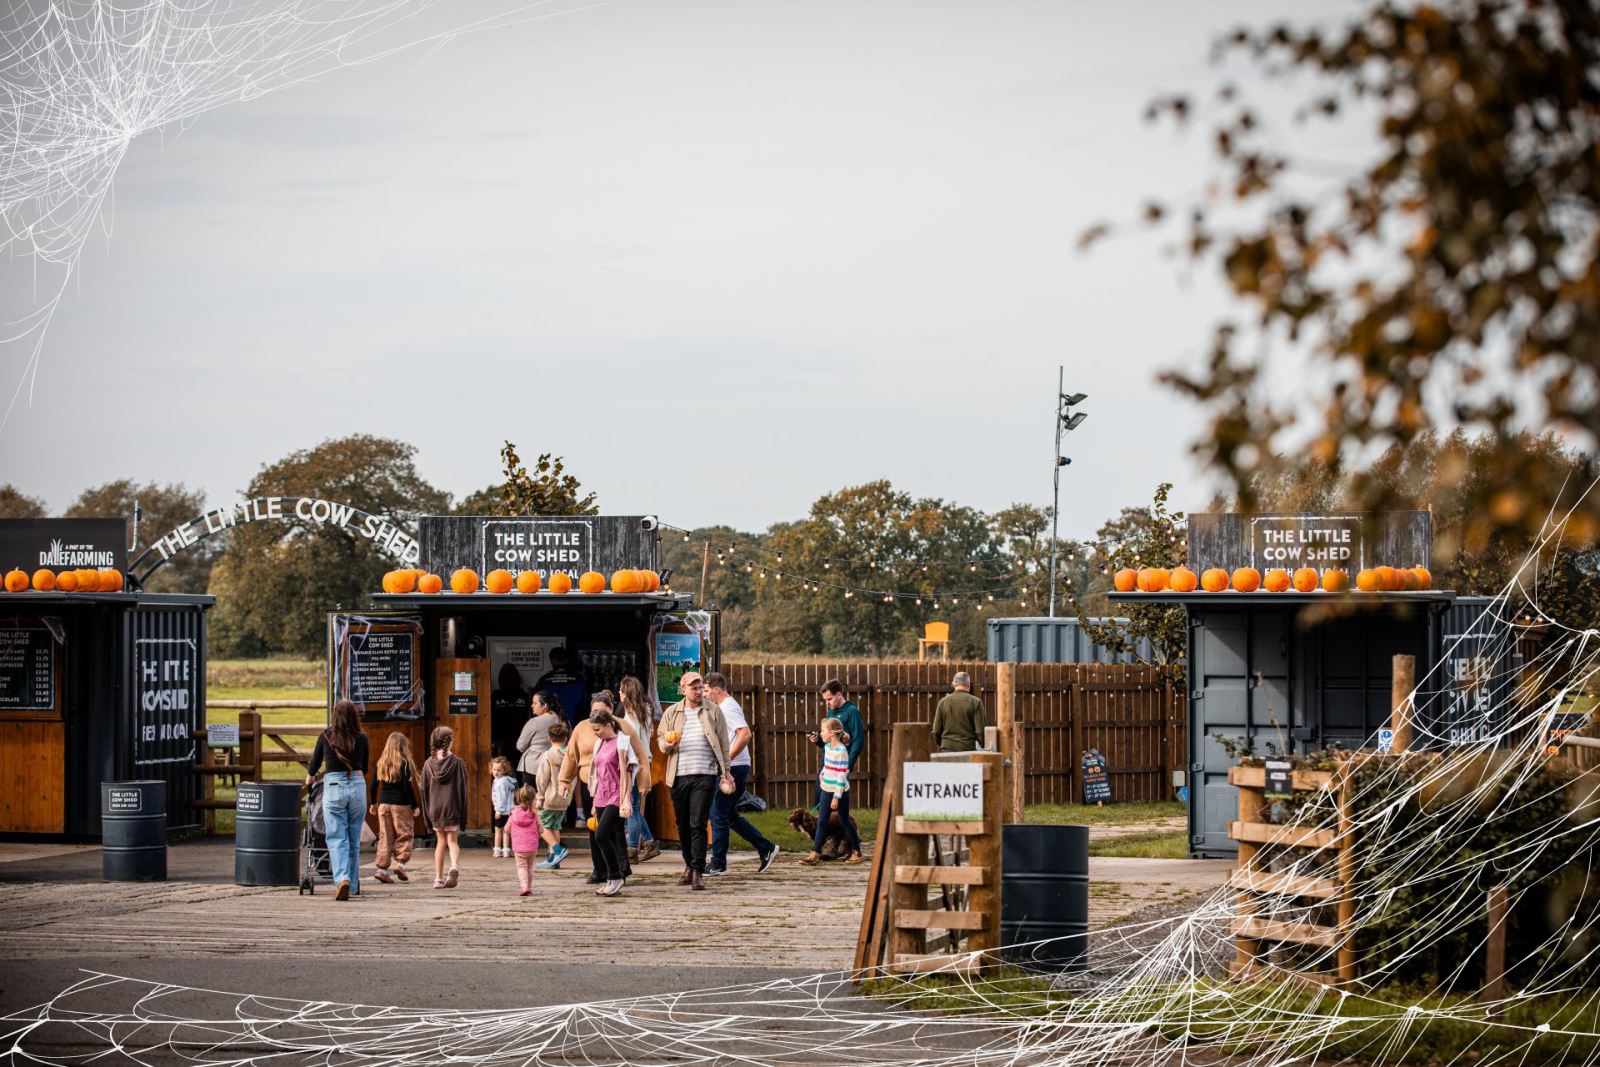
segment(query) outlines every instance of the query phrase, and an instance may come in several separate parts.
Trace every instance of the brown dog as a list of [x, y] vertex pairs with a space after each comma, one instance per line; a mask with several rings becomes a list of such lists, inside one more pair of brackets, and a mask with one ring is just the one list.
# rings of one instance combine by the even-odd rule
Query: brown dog
[[[829, 811], [829, 828], [820, 857], [826, 860], [841, 859], [849, 855], [849, 847], [845, 834], [840, 827], [837, 812]], [[791, 811], [788, 821], [792, 827], [809, 841], [814, 841], [817, 824], [817, 817], [810, 809], [797, 807]]]

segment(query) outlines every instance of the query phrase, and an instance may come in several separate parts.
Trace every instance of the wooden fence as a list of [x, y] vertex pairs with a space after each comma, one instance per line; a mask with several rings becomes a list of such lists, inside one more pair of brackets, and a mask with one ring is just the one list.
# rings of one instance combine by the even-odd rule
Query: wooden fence
[[[1172, 798], [1173, 771], [1183, 769], [1188, 745], [1185, 697], [1163, 681], [1154, 667], [1116, 664], [1020, 664], [1017, 670], [1016, 718], [1023, 723], [1027, 803], [1082, 802], [1078, 757], [1091, 746], [1107, 757], [1114, 801], [1153, 801]], [[753, 789], [776, 809], [811, 805], [817, 768], [817, 749], [805, 737], [826, 714], [818, 690], [828, 679], [838, 677], [860, 710], [869, 736], [859, 769], [860, 803], [875, 805], [886, 776], [892, 726], [897, 723], [929, 722], [955, 671], [968, 671], [994, 725], [995, 665], [987, 662], [917, 663], [858, 662], [854, 663], [732, 664], [725, 667], [732, 693], [743, 705], [755, 731]]]

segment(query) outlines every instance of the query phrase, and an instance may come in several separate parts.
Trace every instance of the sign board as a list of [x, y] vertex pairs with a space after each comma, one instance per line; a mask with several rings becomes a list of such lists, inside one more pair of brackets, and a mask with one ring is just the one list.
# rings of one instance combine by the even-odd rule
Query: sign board
[[1588, 724], [1589, 718], [1588, 713], [1576, 712], [1559, 712], [1551, 715], [1549, 731], [1546, 744], [1547, 755], [1555, 756], [1560, 754], [1564, 746], [1564, 740], [1566, 736], [1579, 730]]
[[412, 701], [415, 696], [415, 679], [417, 675], [417, 647], [419, 634], [409, 629], [373, 626], [363, 631], [352, 629], [349, 635], [349, 656], [347, 672], [347, 696], [357, 707], [378, 706], [385, 708]]
[[107, 789], [107, 811], [111, 813], [138, 813], [142, 811], [142, 802], [143, 792], [138, 789], [121, 789], [112, 787]]
[[451, 691], [455, 694], [469, 694], [475, 692], [475, 674], [471, 671], [457, 671], [452, 674], [453, 682]]
[[239, 727], [237, 723], [230, 724], [206, 724], [207, 747], [234, 748], [240, 746]]
[[1293, 766], [1291, 761], [1280, 759], [1267, 759], [1264, 764], [1265, 772], [1265, 793], [1269, 795], [1287, 795], [1293, 792], [1292, 778]]
[[1363, 554], [1362, 519], [1361, 515], [1340, 515], [1318, 516], [1252, 516], [1250, 524], [1252, 566], [1262, 569], [1277, 567], [1291, 570], [1301, 567], [1355, 570], [1367, 565]]
[[981, 821], [983, 817], [983, 764], [947, 761], [932, 762], [908, 762], [903, 765], [902, 807], [904, 819], [911, 821]]
[[45, 620], [10, 617], [0, 620], [0, 712], [13, 711], [51, 712], [58, 709], [57, 678], [57, 638]]
[[460, 693], [451, 693], [448, 698], [448, 714], [453, 715], [478, 715], [478, 699], [475, 693], [469, 692], [464, 694]]
[[556, 515], [552, 516], [425, 516], [418, 523], [423, 557], [436, 573], [446, 574], [458, 567], [472, 567], [481, 575], [498, 568], [515, 574], [531, 569], [546, 579], [554, 572], [565, 572], [575, 576], [589, 569], [607, 574], [626, 567], [659, 570], [659, 524], [653, 516]]
[[576, 575], [595, 569], [595, 526], [593, 518], [522, 518], [484, 519], [480, 527], [480, 574], [495, 569], [506, 569], [514, 574], [533, 569], [546, 579], [553, 573], [560, 572]]
[[1383, 728], [1378, 731], [1377, 740], [1377, 748], [1380, 753], [1392, 753], [1395, 734], [1394, 730], [1390, 728]]
[[1351, 570], [1386, 564], [1396, 566], [1431, 565], [1432, 517], [1428, 511], [1404, 511], [1365, 515], [1348, 513], [1252, 515], [1231, 512], [1193, 513], [1187, 518], [1188, 562], [1190, 569], [1254, 567], [1258, 569], [1312, 567], [1320, 570], [1334, 567]]
[[1098, 804], [1112, 801], [1112, 794], [1109, 781], [1108, 766], [1104, 756], [1094, 748], [1083, 754], [1080, 762], [1085, 804]]
[[420, 544], [408, 530], [383, 518], [369, 514], [351, 505], [319, 498], [273, 496], [248, 499], [209, 510], [156, 538], [134, 563], [140, 564], [153, 553], [162, 562], [210, 537], [247, 523], [272, 520], [331, 526], [368, 541], [379, 549], [409, 566], [417, 565], [421, 559]]
[[254, 787], [242, 782], [236, 794], [236, 811], [240, 813], [260, 813], [263, 809], [264, 790], [258, 786]]
[[683, 699], [679, 689], [679, 681], [686, 672], [701, 670], [703, 645], [699, 632], [679, 632], [663, 629], [654, 634], [655, 650], [655, 673], [658, 698], [664, 707]]
[[514, 667], [518, 674], [522, 688], [530, 692], [540, 677], [550, 670], [549, 654], [552, 649], [566, 646], [566, 639], [559, 637], [489, 637], [486, 642], [490, 677], [498, 687], [502, 669], [507, 665]]
[[0, 568], [20, 568], [30, 572], [37, 569], [126, 568], [127, 524], [123, 518], [0, 519]]
[[137, 637], [134, 642], [135, 694], [133, 764], [146, 765], [194, 762], [196, 746], [193, 735], [203, 719], [201, 688], [203, 682], [199, 647], [194, 639], [187, 637]]

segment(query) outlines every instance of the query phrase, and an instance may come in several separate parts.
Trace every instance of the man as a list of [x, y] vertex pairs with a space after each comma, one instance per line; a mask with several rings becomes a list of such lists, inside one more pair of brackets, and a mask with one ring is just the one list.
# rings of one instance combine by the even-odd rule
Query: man
[[985, 712], [982, 702], [971, 693], [972, 684], [970, 675], [963, 671], [955, 674], [951, 682], [952, 692], [941, 699], [936, 708], [931, 727], [931, 743], [935, 750], [946, 752], [961, 752], [977, 750], [981, 747], [986, 726]]
[[564, 647], [555, 647], [549, 653], [551, 669], [539, 678], [533, 690], [551, 692], [560, 700], [562, 709], [571, 728], [576, 729], [579, 723], [587, 721], [589, 714], [589, 691], [581, 673], [571, 665], [571, 658]]
[[[842, 683], [837, 679], [830, 679], [820, 688], [821, 697], [829, 716], [840, 721], [842, 728], [849, 737], [847, 748], [850, 774], [853, 780], [857, 760], [864, 748], [866, 739], [865, 726], [857, 706], [846, 698]], [[826, 745], [818, 732], [813, 731], [806, 736], [820, 749]], [[818, 820], [827, 820], [830, 812], [819, 809]], [[850, 819], [853, 827], [856, 822], [851, 814]], [[831, 858], [825, 852], [823, 858]]]
[[706, 698], [704, 678], [694, 670], [683, 675], [679, 684], [685, 698], [666, 709], [658, 726], [658, 741], [667, 758], [664, 780], [671, 793], [685, 868], [678, 884], [703, 891], [706, 854], [706, 825], [720, 778], [729, 772], [727, 725], [720, 707]]
[[752, 732], [741, 706], [728, 692], [726, 676], [713, 671], [705, 677], [707, 698], [721, 707], [729, 732], [730, 769], [735, 787], [732, 793], [717, 792], [714, 796], [711, 814], [712, 837], [711, 852], [706, 872], [710, 876], [725, 875], [730, 832], [736, 832], [755, 848], [760, 860], [758, 874], [768, 870], [779, 852], [779, 846], [769, 840], [737, 810], [737, 804], [745, 792], [753, 767], [750, 744]]

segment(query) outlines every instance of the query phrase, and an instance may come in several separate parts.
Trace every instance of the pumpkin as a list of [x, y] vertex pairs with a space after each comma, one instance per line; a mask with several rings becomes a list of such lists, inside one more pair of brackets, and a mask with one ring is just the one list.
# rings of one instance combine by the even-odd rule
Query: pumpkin
[[536, 593], [541, 585], [541, 578], [538, 572], [533, 570], [520, 571], [516, 578], [516, 587], [518, 592], [528, 594]]
[[47, 568], [40, 568], [32, 574], [32, 588], [38, 591], [51, 591], [57, 587], [56, 574]]
[[1145, 592], [1159, 592], [1165, 590], [1170, 580], [1170, 571], [1164, 568], [1143, 568], [1138, 573], [1138, 578], [1137, 582], [1139, 590]]
[[659, 590], [661, 585], [659, 573], [652, 570], [646, 570], [638, 572], [643, 576], [644, 584], [643, 592], [649, 593], [653, 593]]
[[418, 578], [417, 587], [418, 591], [425, 594], [435, 594], [441, 592], [443, 584], [442, 579], [438, 574], [426, 573]]
[[565, 594], [571, 591], [573, 584], [571, 576], [563, 572], [556, 572], [549, 578], [549, 591], [553, 594]]
[[1414, 576], [1416, 580], [1416, 588], [1425, 590], [1431, 588], [1432, 580], [1431, 571], [1423, 566], [1419, 565], [1411, 568], [1411, 572]]
[[395, 585], [396, 572], [391, 570], [384, 573], [381, 580], [381, 585], [382, 591], [386, 594], [391, 594], [396, 592]]
[[586, 821], [586, 826], [590, 832], [595, 832], [598, 828], [598, 823], [597, 818], [593, 816], [589, 816]]
[[4, 582], [5, 588], [8, 592], [19, 592], [27, 590], [30, 584], [29, 575], [18, 567], [6, 573]]
[[1404, 578], [1399, 570], [1390, 566], [1381, 566], [1376, 569], [1380, 588], [1385, 591], [1398, 591], [1404, 588]]
[[1377, 590], [1381, 584], [1377, 571], [1367, 568], [1362, 568], [1356, 576], [1356, 586], [1358, 590], [1369, 592]]
[[610, 585], [612, 592], [622, 594], [640, 593], [644, 591], [644, 582], [640, 571], [630, 569], [617, 571], [611, 576]]
[[416, 587], [420, 572], [412, 568], [406, 568], [394, 572], [394, 593], [405, 594], [413, 592]]
[[1410, 568], [1397, 568], [1396, 572], [1399, 577], [1401, 589], [1407, 591], [1414, 591], [1420, 588], [1419, 580]]
[[1299, 592], [1308, 592], [1315, 591], [1319, 585], [1319, 575], [1314, 568], [1304, 567], [1296, 570], [1292, 577], [1292, 587]]
[[1350, 583], [1348, 572], [1342, 569], [1333, 568], [1323, 572], [1321, 585], [1324, 590], [1332, 592], [1339, 592], [1348, 590]]
[[606, 577], [598, 572], [589, 571], [582, 574], [578, 581], [579, 590], [586, 594], [597, 594], [603, 592], [606, 586]]
[[1135, 589], [1138, 576], [1138, 572], [1131, 568], [1123, 568], [1116, 571], [1113, 580], [1115, 590], [1119, 592], [1129, 592]]
[[85, 569], [78, 572], [78, 579], [79, 591], [86, 592], [95, 592], [108, 591], [103, 589], [100, 572], [93, 569]]
[[450, 580], [452, 592], [459, 594], [468, 594], [475, 593], [479, 587], [479, 578], [476, 572], [469, 568], [460, 568], [452, 573]]
[[1291, 578], [1287, 571], [1281, 568], [1268, 569], [1263, 578], [1261, 584], [1268, 592], [1283, 592], [1289, 590], [1291, 583]]
[[124, 581], [122, 573], [114, 568], [107, 568], [99, 571], [99, 583], [101, 592], [117, 592], [123, 589]]
[[485, 579], [485, 586], [490, 594], [502, 594], [509, 593], [513, 587], [514, 581], [509, 571], [502, 569], [496, 569], [489, 572]]
[[1200, 579], [1202, 588], [1208, 592], [1219, 592], [1227, 589], [1230, 581], [1229, 573], [1225, 569], [1213, 567], [1204, 571]]
[[1241, 567], [1233, 571], [1231, 581], [1234, 589], [1241, 592], [1254, 592], [1261, 586], [1261, 573], [1254, 567]]
[[668, 730], [664, 735], [668, 744], [676, 744], [680, 736], [680, 731], [674, 730]]
[[1199, 579], [1193, 571], [1183, 565], [1171, 571], [1168, 587], [1174, 592], [1185, 593], [1194, 591], [1197, 587]]
[[78, 590], [78, 572], [73, 570], [62, 571], [56, 579], [56, 587], [59, 591], [68, 592], [74, 592]]

